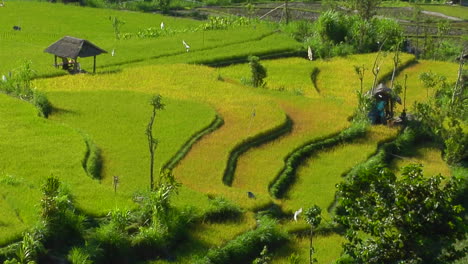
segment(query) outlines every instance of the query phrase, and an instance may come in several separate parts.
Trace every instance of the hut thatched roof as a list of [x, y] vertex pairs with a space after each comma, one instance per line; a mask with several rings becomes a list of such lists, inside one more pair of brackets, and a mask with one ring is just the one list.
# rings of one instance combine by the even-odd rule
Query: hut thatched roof
[[103, 53], [107, 53], [106, 51], [98, 47], [92, 43], [87, 40], [77, 38], [68, 36], [66, 36], [49, 46], [44, 52], [50, 53], [60, 57], [73, 58], [82, 57], [86, 57], [95, 56]]
[[[376, 97], [380, 99], [391, 98], [400, 104], [401, 104], [401, 98], [398, 96], [396, 94], [394, 98], [393, 96], [392, 89], [386, 86], [385, 84], [381, 83], [373, 90], [372, 96]], [[372, 90], [371, 90], [367, 93], [370, 94], [371, 94]]]

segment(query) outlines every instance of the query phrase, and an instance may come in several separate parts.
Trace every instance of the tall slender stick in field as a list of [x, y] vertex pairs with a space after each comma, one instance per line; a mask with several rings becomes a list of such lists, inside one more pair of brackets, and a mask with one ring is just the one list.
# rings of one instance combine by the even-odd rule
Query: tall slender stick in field
[[[460, 62], [459, 63], [458, 77], [452, 94], [451, 105], [452, 107], [454, 103], [457, 96], [457, 94], [463, 94], [462, 88], [463, 90], [463, 84], [461, 83], [462, 75], [463, 70], [464, 62], [465, 49], [464, 48], [459, 58]], [[461, 90], [461, 92], [457, 91], [460, 90]], [[460, 89], [458, 88], [460, 85]]]
[[404, 93], [403, 106], [404, 108], [403, 110], [406, 114], [406, 98], [407, 86], [407, 82], [408, 76], [406, 73], [405, 75], [404, 88]]
[[157, 139], [153, 137], [153, 126], [157, 111], [158, 110], [163, 110], [165, 106], [161, 101], [162, 97], [160, 95], [156, 95], [151, 98], [150, 104], [153, 108], [152, 111], [152, 115], [149, 122], [147, 126], [146, 133], [148, 141], [148, 145], [150, 154], [150, 191], [153, 191], [154, 187], [154, 154], [158, 144], [158, 140]]
[[382, 49], [387, 39], [385, 39], [380, 46], [372, 68], [372, 72], [374, 76], [374, 79], [371, 91], [373, 95], [377, 80], [377, 78], [380, 71], [380, 66], [382, 62], [381, 58], [380, 60], [380, 54], [381, 56]]
[[356, 74], [357, 74], [360, 81], [360, 86], [358, 107], [360, 109], [362, 109], [363, 105], [363, 78], [364, 80], [365, 69], [364, 65], [360, 66], [356, 66], [356, 65], [354, 66], [355, 70]]
[[400, 53], [400, 49], [401, 41], [399, 41], [397, 45], [396, 43], [395, 51], [393, 59], [394, 66], [393, 69], [391, 81], [391, 85], [390, 88], [393, 89], [394, 87], [394, 80], [396, 73], [397, 68], [400, 61], [399, 57]]

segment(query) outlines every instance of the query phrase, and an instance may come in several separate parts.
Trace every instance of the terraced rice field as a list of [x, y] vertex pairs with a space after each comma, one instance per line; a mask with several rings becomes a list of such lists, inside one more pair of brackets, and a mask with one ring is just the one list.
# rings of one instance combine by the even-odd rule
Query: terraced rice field
[[[365, 66], [363, 90], [369, 90], [373, 81], [371, 70], [376, 54], [365, 54], [327, 60], [310, 61], [297, 57], [261, 61], [268, 71], [265, 88], [254, 88], [243, 84], [250, 76], [249, 66], [244, 63], [218, 68], [194, 64], [201, 63], [212, 65], [243, 61], [249, 54], [272, 55], [296, 52], [301, 45], [266, 22], [232, 29], [201, 31], [197, 29], [203, 22], [155, 15], [58, 5], [54, 5], [54, 12], [46, 12], [51, 4], [31, 2], [26, 5], [15, 0], [0, 10], [0, 21], [21, 25], [24, 30], [17, 32], [0, 28], [0, 62], [0, 73], [4, 74], [19, 65], [12, 58], [29, 58], [38, 76], [32, 84], [47, 95], [55, 109], [48, 119], [39, 118], [33, 106], [23, 101], [0, 94], [0, 182], [0, 246], [15, 241], [38, 221], [38, 203], [41, 197], [40, 186], [44, 179], [51, 175], [58, 177], [71, 192], [78, 208], [90, 217], [106, 215], [112, 208], [126, 209], [135, 207], [132, 198], [136, 191], [147, 190], [149, 186], [148, 167], [149, 162], [145, 130], [151, 111], [149, 100], [153, 94], [161, 94], [166, 108], [158, 112], [153, 131], [159, 141], [155, 161], [156, 171], [173, 158], [191, 137], [211, 124], [215, 118], [223, 118], [223, 125], [196, 141], [172, 172], [183, 186], [174, 201], [177, 207], [192, 206], [201, 214], [209, 207], [209, 197], [223, 196], [245, 210], [243, 218], [232, 222], [218, 223], [200, 222], [195, 225], [188, 239], [176, 249], [177, 263], [192, 263], [193, 259], [203, 257], [210, 248], [218, 247], [256, 226], [255, 211], [276, 204], [286, 216], [280, 222], [283, 229], [293, 233], [292, 238], [284, 247], [273, 253], [273, 263], [287, 263], [290, 253], [297, 252], [303, 261], [308, 260], [308, 238], [300, 236], [308, 228], [302, 217], [296, 223], [290, 216], [295, 210], [317, 204], [322, 208], [325, 221], [330, 221], [332, 216], [328, 210], [334, 202], [335, 186], [352, 167], [364, 161], [375, 152], [379, 144], [396, 136], [397, 129], [378, 126], [370, 128], [365, 137], [316, 152], [299, 166], [295, 180], [281, 200], [272, 198], [268, 189], [284, 166], [285, 158], [300, 146], [334, 135], [348, 127], [357, 102], [356, 91], [361, 88], [353, 66]], [[42, 53], [43, 49], [63, 35], [72, 35], [89, 39], [108, 51], [115, 50], [114, 56], [106, 55], [98, 57], [98, 74], [67, 75], [51, 66], [51, 55]], [[402, 70], [397, 79], [401, 84], [404, 75], [408, 73], [407, 105], [426, 100], [428, 96], [418, 77], [421, 72], [431, 71], [446, 75], [452, 82], [456, 76], [457, 64], [449, 63], [421, 61]], [[244, 151], [237, 160], [231, 187], [222, 182], [227, 165], [235, 148], [262, 134], [267, 134], [290, 121], [292, 125], [290, 130], [272, 140]], [[430, 174], [440, 173], [450, 176], [450, 171], [440, 157], [440, 151], [430, 146], [421, 146], [412, 158], [396, 159], [392, 165], [396, 169], [411, 161], [425, 163]], [[319, 263], [330, 263], [339, 256], [344, 237], [332, 232], [314, 237]], [[100, 179], [92, 179], [82, 166], [87, 150], [86, 139], [90, 140], [102, 151], [103, 167]], [[137, 38], [135, 34], [143, 28], [158, 26], [164, 20], [167, 32], [156, 38]], [[116, 39], [108, 16], [117, 16], [125, 21], [120, 32], [132, 35], [129, 39]], [[383, 55], [379, 79], [384, 79], [392, 72], [392, 53]], [[408, 67], [415, 57], [403, 53], [401, 65]], [[309, 76], [314, 67], [320, 71], [314, 84]], [[112, 178], [119, 176], [119, 184], [115, 193]], [[181, 43], [183, 39], [192, 46], [188, 53]], [[92, 62], [83, 60], [82, 67], [89, 69]], [[67, 17], [68, 23], [50, 23]], [[249, 198], [246, 192], [252, 192], [256, 198]], [[167, 259], [150, 263], [168, 263]]]

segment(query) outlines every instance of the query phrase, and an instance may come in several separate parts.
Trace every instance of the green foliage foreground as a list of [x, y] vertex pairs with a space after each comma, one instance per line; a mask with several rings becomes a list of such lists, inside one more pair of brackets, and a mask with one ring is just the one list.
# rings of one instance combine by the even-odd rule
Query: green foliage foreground
[[455, 178], [450, 178], [442, 185], [443, 177], [439, 176], [428, 178], [423, 176], [421, 166], [411, 165], [403, 169], [402, 177], [398, 178], [390, 171], [379, 166], [370, 168], [355, 175], [344, 183], [339, 185], [339, 200], [344, 209], [337, 218], [338, 222], [344, 225], [348, 230], [346, 234], [348, 241], [343, 247], [346, 254], [338, 263], [441, 263], [447, 263], [464, 256], [466, 249], [458, 249], [454, 247], [456, 241], [465, 238], [466, 226], [463, 217], [464, 208], [459, 204], [455, 202], [462, 180]]

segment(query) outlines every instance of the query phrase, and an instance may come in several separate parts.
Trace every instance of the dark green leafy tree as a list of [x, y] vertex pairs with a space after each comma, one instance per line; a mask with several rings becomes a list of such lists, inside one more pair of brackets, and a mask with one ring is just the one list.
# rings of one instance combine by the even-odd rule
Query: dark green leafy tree
[[321, 214], [321, 210], [319, 206], [315, 205], [310, 208], [306, 210], [304, 214], [306, 222], [310, 225], [310, 236], [309, 257], [309, 263], [311, 264], [318, 261], [313, 257], [314, 250], [313, 245], [313, 230], [318, 227], [321, 222], [322, 219]]
[[267, 264], [271, 263], [271, 257], [268, 251], [268, 247], [265, 245], [263, 248], [263, 249], [260, 254], [260, 257], [256, 258], [252, 263], [253, 264]]
[[169, 11], [171, 0], [157, 0], [155, 1], [162, 12], [165, 13]]
[[430, 96], [429, 100], [424, 103], [415, 103], [416, 113], [421, 122], [421, 128], [439, 142], [445, 146], [444, 153], [445, 160], [450, 164], [454, 164], [459, 163], [468, 158], [468, 135], [464, 132], [463, 127], [468, 119], [468, 90], [466, 90], [467, 82], [463, 81], [452, 84], [447, 82], [445, 77], [430, 73], [423, 73], [420, 77], [426, 87], [434, 89], [434, 96]]
[[150, 190], [153, 191], [154, 187], [154, 157], [156, 149], [158, 145], [158, 141], [153, 135], [153, 126], [156, 115], [158, 110], [163, 110], [165, 106], [162, 102], [162, 98], [161, 95], [156, 95], [151, 98], [150, 103], [152, 107], [152, 114], [149, 122], [146, 129], [146, 133], [150, 155]]
[[358, 11], [359, 16], [366, 20], [370, 20], [376, 13], [377, 9], [380, 5], [382, 1], [383, 0], [347, 0], [348, 5], [352, 8]]
[[410, 165], [402, 169], [402, 176], [398, 178], [390, 171], [377, 166], [351, 176], [348, 181], [338, 186], [339, 203], [342, 208], [337, 216], [336, 220], [347, 228], [346, 237], [349, 241], [344, 244], [344, 251], [346, 255], [340, 259], [338, 263], [378, 264], [385, 263], [389, 264], [406, 263], [418, 264], [427, 263], [449, 263], [464, 256], [468, 248], [457, 249], [453, 246], [457, 240], [466, 238], [466, 224], [462, 218], [464, 209], [461, 205], [454, 203], [461, 183], [460, 179], [454, 178], [444, 180], [442, 176], [424, 177], [421, 165]]
[[254, 56], [249, 56], [248, 59], [251, 70], [252, 76], [252, 85], [255, 87], [261, 87], [265, 85], [264, 79], [267, 75], [267, 73], [266, 68], [262, 65], [260, 64], [259, 59], [258, 57]]

